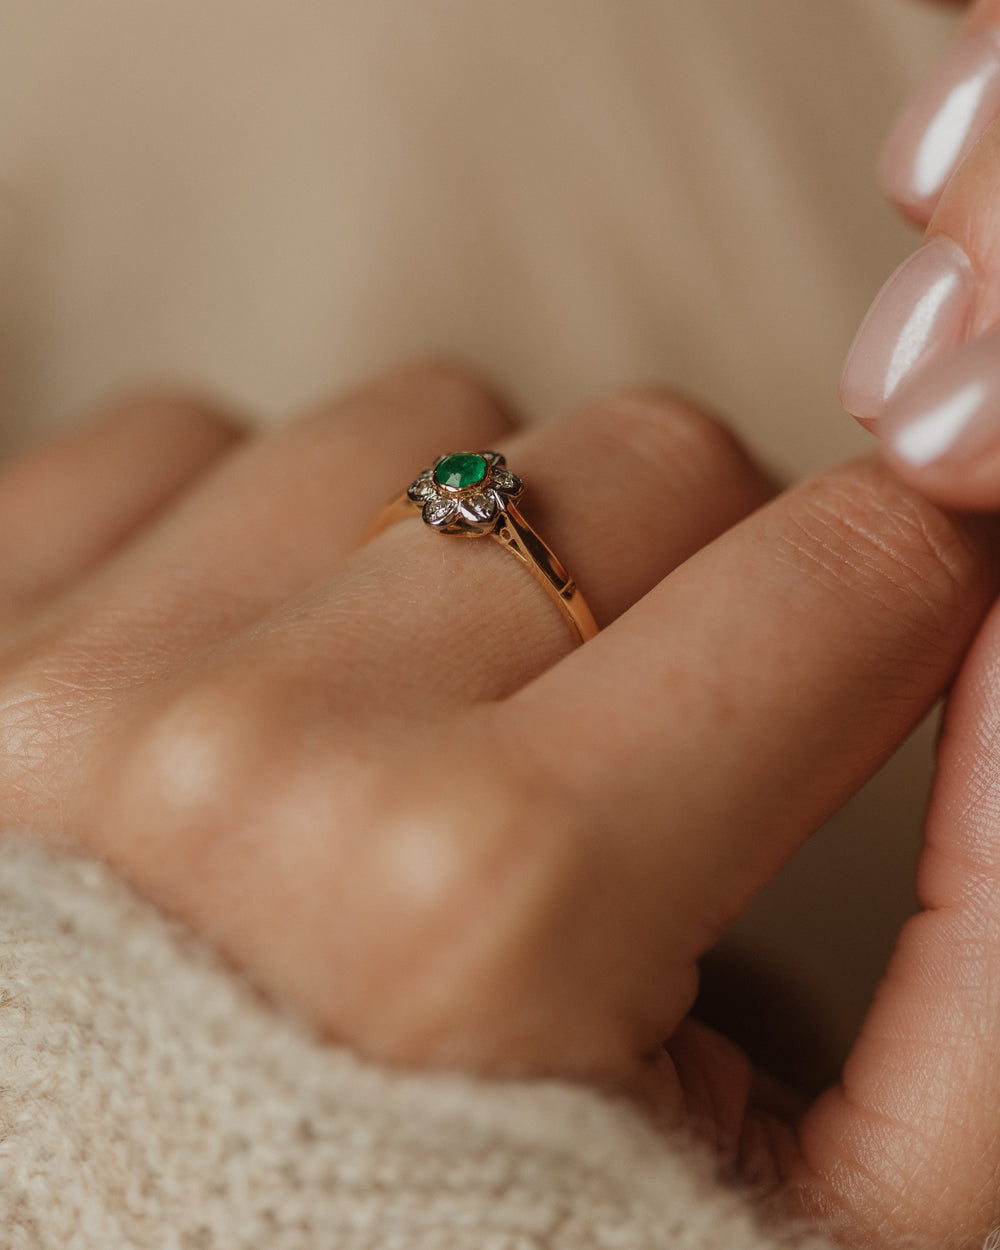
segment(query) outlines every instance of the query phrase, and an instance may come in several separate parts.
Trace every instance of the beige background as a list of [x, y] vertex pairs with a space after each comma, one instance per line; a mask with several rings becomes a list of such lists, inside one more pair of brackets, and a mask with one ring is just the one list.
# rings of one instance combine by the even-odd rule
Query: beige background
[[[0, 0], [0, 409], [6, 446], [75, 417], [110, 391], [152, 377], [204, 384], [269, 422], [399, 356], [441, 348], [470, 357], [503, 382], [534, 421], [616, 383], [646, 379], [672, 383], [724, 409], [776, 468], [795, 475], [868, 446], [834, 401], [838, 365], [868, 298], [914, 240], [878, 198], [870, 175], [879, 139], [909, 86], [943, 43], [951, 18], [908, 0], [370, 0], [321, 4], [294, 0]], [[841, 1039], [852, 1027], [898, 920], [910, 905], [910, 869], [926, 773], [926, 736], [806, 851], [743, 927], [744, 936], [812, 986]]]

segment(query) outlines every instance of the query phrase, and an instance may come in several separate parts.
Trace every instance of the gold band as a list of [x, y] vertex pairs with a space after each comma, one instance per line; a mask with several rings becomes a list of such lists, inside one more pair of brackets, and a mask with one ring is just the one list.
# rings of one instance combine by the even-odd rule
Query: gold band
[[523, 517], [516, 505], [524, 490], [522, 481], [507, 469], [505, 459], [499, 452], [485, 451], [449, 453], [438, 458], [408, 488], [387, 502], [374, 516], [366, 537], [371, 538], [402, 519], [420, 514], [428, 526], [445, 535], [469, 538], [490, 536], [515, 556], [547, 592], [561, 612], [577, 644], [587, 641], [599, 631], [591, 612], [569, 572]]

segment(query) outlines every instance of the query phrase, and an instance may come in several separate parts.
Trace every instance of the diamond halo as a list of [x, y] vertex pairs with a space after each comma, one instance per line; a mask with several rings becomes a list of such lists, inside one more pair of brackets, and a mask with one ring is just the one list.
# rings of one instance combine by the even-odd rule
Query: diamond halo
[[521, 479], [507, 468], [505, 456], [494, 451], [463, 452], [441, 455], [411, 483], [406, 494], [413, 503], [421, 505], [423, 521], [438, 532], [468, 537], [475, 537], [493, 533], [509, 505], [520, 497], [524, 488]]

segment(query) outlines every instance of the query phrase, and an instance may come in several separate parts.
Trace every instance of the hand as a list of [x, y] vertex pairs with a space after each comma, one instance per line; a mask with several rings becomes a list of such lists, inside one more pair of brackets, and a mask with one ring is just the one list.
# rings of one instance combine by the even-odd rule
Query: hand
[[905, 480], [941, 503], [968, 508], [1000, 507], [1000, 221], [1000, 0], [980, 0], [972, 6], [958, 38], [903, 111], [886, 144], [881, 165], [883, 184], [900, 207], [927, 230], [923, 244], [892, 276], [872, 306], [849, 354], [841, 384], [843, 404], [878, 435], [889, 462]]
[[[696, 988], [696, 960], [801, 841], [882, 763], [943, 691], [999, 586], [987, 523], [944, 516], [869, 462], [831, 470], [774, 500], [763, 475], [718, 423], [655, 391], [629, 391], [536, 431], [512, 435], [507, 411], [481, 383], [448, 366], [407, 366], [268, 436], [243, 437], [206, 407], [175, 399], [134, 403], [10, 466], [0, 481], [3, 617], [0, 653], [0, 813], [6, 823], [75, 838], [110, 861], [151, 898], [204, 932], [268, 993], [367, 1055], [391, 1063], [580, 1077], [654, 1100], [662, 1112], [690, 1122], [759, 1178], [781, 1176], [787, 1196], [832, 1218], [857, 1245], [917, 1233], [937, 1249], [972, 1246], [998, 1216], [1000, 930], [985, 901], [1000, 879], [997, 857], [963, 841], [963, 811], [938, 810], [922, 879], [932, 911], [912, 923], [844, 1080], [797, 1124], [782, 1121], [736, 1047], [686, 1018]], [[369, 514], [440, 451], [499, 444], [527, 484], [524, 511], [576, 576], [605, 631], [577, 650], [557, 609], [516, 560], [491, 541], [448, 540], [411, 519], [358, 547]], [[988, 805], [998, 783], [984, 774], [975, 793]]]

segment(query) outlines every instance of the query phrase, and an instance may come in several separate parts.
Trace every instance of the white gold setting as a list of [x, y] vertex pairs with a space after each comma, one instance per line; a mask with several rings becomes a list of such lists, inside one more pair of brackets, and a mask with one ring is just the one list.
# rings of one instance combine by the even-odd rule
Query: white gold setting
[[[411, 483], [406, 492], [410, 500], [422, 506], [422, 517], [425, 523], [441, 533], [467, 537], [476, 537], [492, 534], [511, 504], [521, 497], [524, 488], [521, 479], [507, 469], [505, 457], [494, 451], [480, 451], [475, 453], [450, 453], [440, 456]], [[441, 464], [457, 457], [481, 458], [485, 467], [483, 475], [467, 486], [449, 486], [437, 480], [435, 472]]]

